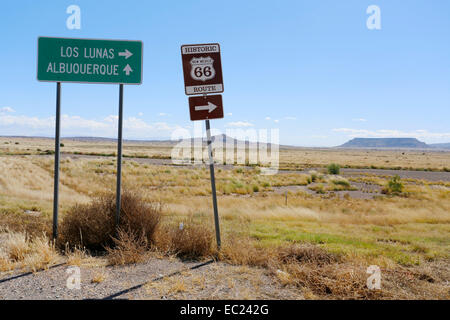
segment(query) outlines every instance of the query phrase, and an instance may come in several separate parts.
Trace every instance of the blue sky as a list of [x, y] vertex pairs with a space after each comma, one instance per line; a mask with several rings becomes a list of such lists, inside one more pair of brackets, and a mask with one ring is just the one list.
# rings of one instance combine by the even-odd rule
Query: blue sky
[[[144, 44], [143, 85], [125, 86], [124, 95], [125, 138], [168, 138], [176, 128], [192, 129], [193, 123], [189, 121], [188, 100], [184, 93], [180, 51], [180, 45], [187, 44], [217, 42], [221, 44], [224, 83], [225, 91], [223, 95], [225, 118], [212, 121], [212, 127], [223, 132], [232, 129], [279, 129], [280, 143], [305, 146], [336, 146], [353, 137], [416, 137], [425, 142], [450, 142], [450, 1], [444, 0], [394, 0], [229, 1], [86, 1], [31, 1], [18, 0], [2, 3], [0, 13], [0, 33], [3, 45], [0, 54], [0, 135], [35, 135], [54, 136], [55, 84], [36, 81], [37, 36], [142, 40]], [[62, 83], [62, 136], [115, 136], [118, 105], [118, 85]], [[81, 30], [69, 30], [66, 26], [66, 8], [73, 3], [81, 8]], [[381, 30], [369, 30], [366, 26], [368, 5], [378, 5], [381, 10]]]

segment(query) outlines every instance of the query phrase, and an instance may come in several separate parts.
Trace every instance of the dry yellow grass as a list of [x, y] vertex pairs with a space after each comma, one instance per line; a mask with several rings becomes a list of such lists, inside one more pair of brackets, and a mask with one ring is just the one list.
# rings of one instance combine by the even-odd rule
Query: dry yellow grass
[[108, 277], [106, 270], [103, 268], [99, 269], [101, 270], [96, 270], [93, 275], [91, 281], [91, 283], [101, 283], [105, 281]]
[[7, 229], [3, 229], [0, 233], [0, 238], [4, 239], [0, 243], [0, 267], [1, 271], [5, 271], [12, 270], [16, 268], [21, 268], [35, 272], [42, 269], [45, 269], [56, 263], [60, 260], [60, 256], [57, 252], [53, 243], [44, 235], [39, 237], [35, 237], [31, 239], [27, 237], [25, 233], [12, 232]]
[[82, 248], [77, 247], [71, 250], [67, 247], [65, 251], [65, 254], [67, 258], [67, 262], [66, 262], [68, 265], [81, 266], [84, 260], [88, 259], [89, 257], [86, 250]]
[[[390, 277], [388, 298], [444, 297], [443, 285], [433, 266], [443, 265], [444, 273], [449, 276], [450, 228], [450, 185], [440, 182], [405, 180], [405, 194], [399, 197], [381, 197], [369, 200], [312, 195], [302, 191], [288, 192], [288, 206], [285, 202], [285, 195], [273, 191], [279, 186], [306, 186], [312, 174], [290, 172], [272, 176], [259, 175], [258, 169], [240, 169], [230, 170], [221, 169], [216, 171], [223, 242], [222, 259], [230, 263], [268, 268], [283, 285], [306, 286], [304, 297], [330, 297], [330, 289], [334, 296], [351, 298], [351, 290], [358, 292], [354, 298], [376, 298], [359, 285], [365, 276], [365, 265], [378, 264]], [[136, 186], [144, 200], [163, 203], [164, 223], [172, 226], [196, 224], [213, 227], [209, 174], [207, 168], [175, 167], [152, 165], [126, 159], [123, 174], [125, 185]], [[35, 156], [0, 156], [0, 167], [4, 173], [0, 180], [0, 224], [17, 226], [20, 220], [37, 227], [28, 217], [27, 209], [40, 214], [32, 219], [45, 219], [51, 216], [53, 183], [52, 176], [53, 161], [51, 157]], [[386, 151], [306, 150], [281, 152], [282, 162], [305, 167], [336, 162], [342, 165], [381, 165], [387, 161], [393, 166], [439, 168], [449, 164], [449, 153], [418, 153], [408, 152], [404, 155]], [[87, 203], [96, 195], [115, 188], [115, 162], [110, 158], [95, 159], [63, 159], [61, 166], [61, 218], [76, 203]], [[293, 244], [309, 244], [342, 257], [343, 262], [327, 264], [315, 270], [317, 263], [284, 263], [275, 269], [278, 259], [276, 253]], [[8, 270], [17, 265], [17, 259], [38, 266], [30, 253], [34, 250], [23, 230], [23, 238], [18, 237], [6, 251], [0, 252], [0, 270]], [[388, 178], [369, 175], [348, 179], [350, 183], [357, 182], [385, 186]], [[68, 255], [72, 264], [82, 264], [84, 257], [80, 251]], [[407, 283], [405, 273], [411, 271], [414, 285], [424, 291], [413, 290]], [[429, 274], [436, 279], [434, 283], [421, 283], [423, 274]], [[90, 146], [79, 143], [78, 148], [99, 149], [96, 143]], [[182, 290], [168, 291], [175, 295], [190, 294]], [[322, 176], [324, 183], [332, 183], [329, 177]], [[73, 148], [69, 142], [65, 142], [65, 149]], [[48, 264], [50, 255], [40, 260]], [[19, 146], [31, 147], [20, 141]], [[346, 291], [338, 286], [340, 280]], [[394, 295], [395, 289], [404, 293]], [[228, 283], [230, 288], [237, 284]], [[350, 270], [358, 270], [355, 275]], [[330, 277], [323, 277], [328, 272]]]
[[107, 247], [108, 255], [108, 260], [111, 265], [120, 265], [131, 264], [141, 262], [145, 260], [145, 254], [148, 247], [148, 243], [146, 239], [141, 235], [135, 233], [130, 230], [119, 229], [117, 238], [114, 239], [115, 247], [111, 248]]
[[[0, 155], [4, 154], [25, 155], [51, 154], [54, 149], [54, 140], [43, 138], [32, 138], [0, 137]], [[61, 139], [62, 146], [60, 151], [75, 154], [94, 154], [102, 156], [109, 155], [117, 154], [117, 144], [111, 141], [79, 141], [67, 139]], [[168, 144], [152, 143], [135, 143], [125, 142], [124, 151], [124, 156], [133, 156], [155, 158], [167, 158], [171, 156], [172, 145]]]

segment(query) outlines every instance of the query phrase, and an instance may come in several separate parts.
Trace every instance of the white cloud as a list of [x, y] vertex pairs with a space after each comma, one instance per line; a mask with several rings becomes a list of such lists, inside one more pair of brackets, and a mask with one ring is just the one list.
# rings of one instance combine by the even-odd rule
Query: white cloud
[[[118, 116], [114, 115], [110, 115], [100, 120], [92, 119], [86, 119], [79, 116], [62, 115], [61, 120], [61, 128], [63, 136], [86, 136], [117, 137]], [[2, 129], [2, 134], [11, 135], [23, 135], [30, 136], [35, 135], [50, 136], [54, 135], [55, 117], [46, 117], [42, 118], [19, 115], [14, 115], [0, 114], [0, 126]], [[124, 118], [124, 136], [128, 138], [143, 138], [170, 137], [173, 130], [180, 128], [180, 126], [164, 122], [148, 123], [136, 117]]]
[[225, 115], [229, 116], [232, 116], [232, 113], [228, 113]]
[[116, 115], [111, 115], [107, 116], [105, 119], [104, 117], [104, 121], [109, 122], [117, 122], [118, 120], [118, 116]]
[[140, 117], [142, 117], [144, 114], [141, 112], [139, 112], [138, 115]]
[[42, 118], [22, 116], [0, 115], [0, 124], [5, 130], [8, 127], [15, 127], [19, 126], [26, 127], [32, 129], [48, 128], [49, 127], [54, 126], [55, 121], [55, 117]]
[[271, 117], [266, 117], [265, 120], [271, 120]]
[[374, 138], [386, 138], [390, 137], [395, 138], [407, 137], [411, 137], [419, 139], [450, 139], [450, 132], [439, 133], [435, 132], [430, 132], [424, 129], [406, 132], [405, 131], [388, 129], [374, 130], [374, 131], [362, 129], [342, 128], [336, 128], [331, 131], [338, 132], [347, 134], [351, 138], [357, 137]]
[[353, 119], [352, 120], [352, 121], [359, 122], [366, 122], [367, 120], [363, 118], [355, 118]]
[[174, 128], [165, 122], [158, 122], [154, 124], [154, 127], [158, 130], [171, 130]]
[[12, 108], [8, 106], [0, 108], [0, 113], [12, 113], [16, 111]]
[[275, 123], [279, 123], [279, 120], [277, 119], [278, 120], [274, 120]]
[[163, 117], [166, 116], [170, 116], [170, 114], [164, 113], [162, 112], [157, 115]]
[[250, 127], [254, 126], [253, 124], [249, 122], [238, 121], [236, 122], [230, 122], [226, 124], [226, 127]]

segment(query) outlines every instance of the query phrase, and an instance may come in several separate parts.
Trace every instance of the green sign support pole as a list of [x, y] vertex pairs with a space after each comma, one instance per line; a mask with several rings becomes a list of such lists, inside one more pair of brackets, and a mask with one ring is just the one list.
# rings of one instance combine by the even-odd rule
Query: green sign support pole
[[55, 135], [55, 142], [54, 177], [54, 190], [53, 213], [53, 240], [56, 240], [58, 235], [58, 215], [59, 193], [59, 178], [60, 156], [60, 128], [61, 108], [60, 104], [61, 96], [61, 83], [57, 82], [56, 107], [56, 112]]
[[122, 144], [123, 140], [122, 136], [123, 132], [123, 84], [119, 84], [119, 108], [118, 131], [118, 144], [117, 167], [117, 171], [116, 202], [116, 232], [118, 228], [120, 221], [121, 199], [121, 189], [122, 167]]

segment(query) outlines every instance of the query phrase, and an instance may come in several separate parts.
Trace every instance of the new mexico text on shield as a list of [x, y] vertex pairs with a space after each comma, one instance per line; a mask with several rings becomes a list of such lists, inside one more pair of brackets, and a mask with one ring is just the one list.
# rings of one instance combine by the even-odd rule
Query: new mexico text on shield
[[142, 84], [142, 55], [143, 45], [141, 41], [118, 40], [108, 40], [38, 37], [38, 50], [37, 79], [41, 81], [64, 82], [101, 83], [134, 84]]
[[223, 85], [222, 70], [220, 52], [220, 47], [218, 43], [212, 43], [210, 44], [186, 45], [181, 46], [181, 50], [184, 76], [185, 86], [185, 91], [186, 95], [195, 95], [215, 93], [220, 93], [224, 91]]

